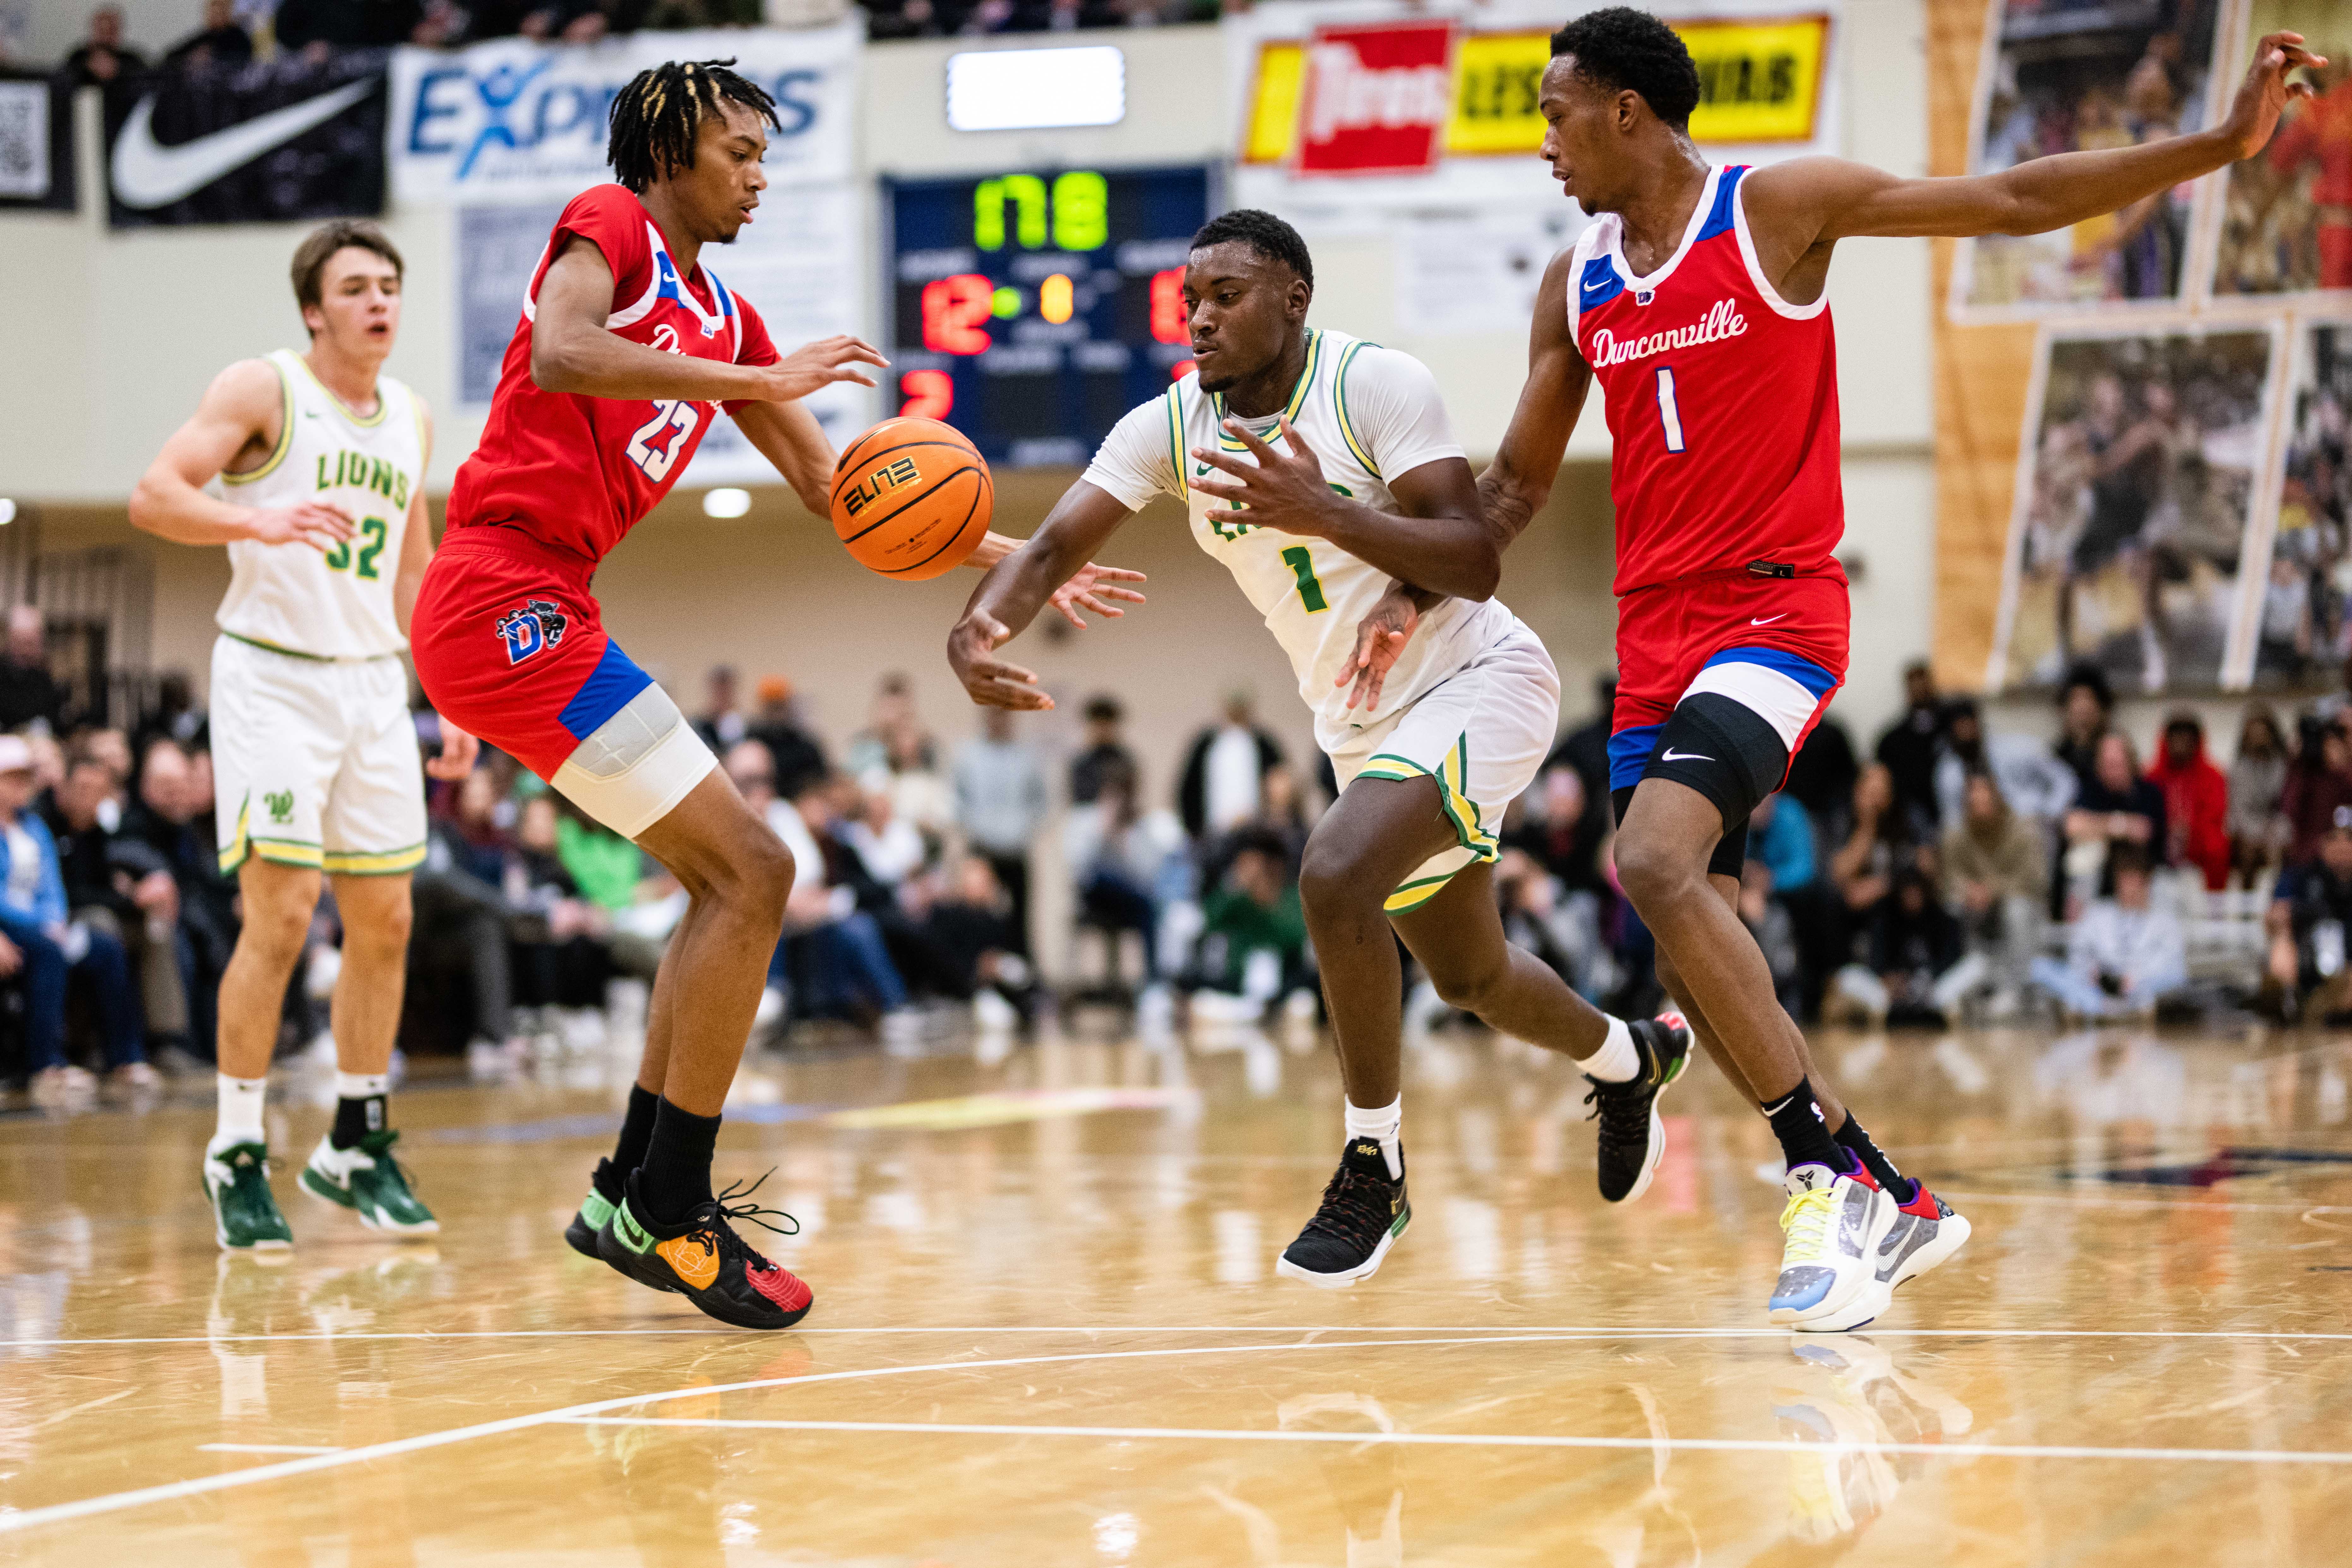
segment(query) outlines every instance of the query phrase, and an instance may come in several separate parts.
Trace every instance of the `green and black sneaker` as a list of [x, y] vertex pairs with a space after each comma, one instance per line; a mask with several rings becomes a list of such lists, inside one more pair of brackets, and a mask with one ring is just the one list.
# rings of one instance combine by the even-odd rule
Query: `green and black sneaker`
[[[622, 1174], [614, 1171], [610, 1159], [599, 1160], [590, 1189], [563, 1232], [566, 1243], [575, 1251], [593, 1260], [604, 1261], [598, 1247], [598, 1235], [618, 1209], [618, 1205], [604, 1195], [608, 1184], [618, 1191], [622, 1183]], [[616, 1264], [610, 1265], [633, 1279], [635, 1274]], [[673, 1288], [661, 1283], [656, 1287], [667, 1291]]]
[[268, 1184], [268, 1148], [260, 1142], [240, 1142], [207, 1152], [202, 1168], [203, 1184], [215, 1215], [216, 1237], [221, 1247], [233, 1251], [282, 1250], [291, 1247], [291, 1234]]
[[1381, 1142], [1371, 1138], [1350, 1137], [1337, 1172], [1327, 1186], [1318, 1210], [1276, 1262], [1276, 1273], [1325, 1289], [1346, 1289], [1375, 1273], [1411, 1220], [1401, 1144], [1398, 1151], [1399, 1172], [1391, 1177]]
[[760, 1254], [739, 1236], [729, 1222], [744, 1218], [788, 1235], [797, 1233], [769, 1225], [763, 1215], [791, 1216], [744, 1202], [730, 1207], [729, 1201], [750, 1194], [735, 1185], [697, 1208], [681, 1225], [665, 1226], [645, 1220], [638, 1172], [631, 1172], [625, 1184], [625, 1197], [598, 1236], [598, 1254], [603, 1259], [641, 1284], [682, 1294], [707, 1314], [736, 1327], [763, 1330], [787, 1329], [804, 1317], [813, 1303], [813, 1291], [803, 1281]]
[[357, 1145], [348, 1150], [336, 1150], [329, 1138], [322, 1138], [300, 1175], [300, 1184], [311, 1195], [353, 1211], [365, 1226], [404, 1237], [422, 1238], [438, 1236], [438, 1221], [414, 1194], [406, 1173], [390, 1152], [399, 1135], [395, 1130], [384, 1129], [365, 1134]]
[[1633, 1202], [1647, 1191], [1665, 1148], [1666, 1136], [1656, 1103], [1665, 1089], [1677, 1080], [1689, 1063], [1693, 1035], [1682, 1015], [1670, 1010], [1653, 1019], [1629, 1021], [1628, 1029], [1641, 1063], [1633, 1079], [1621, 1083], [1592, 1080], [1584, 1102], [1593, 1107], [1591, 1117], [1597, 1120], [1597, 1177], [1601, 1195], [1610, 1203]]

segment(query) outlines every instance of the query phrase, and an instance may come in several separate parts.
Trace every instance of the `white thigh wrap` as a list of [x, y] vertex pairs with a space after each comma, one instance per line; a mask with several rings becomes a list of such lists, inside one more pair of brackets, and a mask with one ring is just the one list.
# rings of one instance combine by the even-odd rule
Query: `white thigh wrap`
[[717, 759], [659, 685], [649, 685], [578, 746], [551, 781], [554, 787], [614, 832], [632, 840], [670, 813], [717, 765]]

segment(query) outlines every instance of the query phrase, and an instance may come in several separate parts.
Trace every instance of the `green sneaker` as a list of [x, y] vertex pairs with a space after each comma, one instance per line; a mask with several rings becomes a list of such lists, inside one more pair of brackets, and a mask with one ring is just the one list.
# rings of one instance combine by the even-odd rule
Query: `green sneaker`
[[202, 1170], [203, 1184], [215, 1215], [216, 1237], [220, 1247], [233, 1251], [280, 1250], [291, 1247], [291, 1234], [269, 1188], [267, 1148], [260, 1142], [246, 1142], [206, 1152]]
[[365, 1134], [357, 1146], [338, 1151], [323, 1137], [299, 1177], [302, 1187], [314, 1196], [354, 1211], [364, 1226], [404, 1237], [427, 1237], [438, 1235], [438, 1221], [414, 1194], [404, 1170], [390, 1152], [399, 1135], [395, 1130], [386, 1129]]

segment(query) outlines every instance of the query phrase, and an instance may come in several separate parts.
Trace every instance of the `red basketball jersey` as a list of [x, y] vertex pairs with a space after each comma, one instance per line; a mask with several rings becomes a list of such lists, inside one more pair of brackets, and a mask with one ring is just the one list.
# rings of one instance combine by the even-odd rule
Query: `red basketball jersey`
[[581, 194], [565, 208], [532, 275], [481, 440], [455, 478], [447, 511], [451, 529], [502, 523], [593, 562], [601, 559], [660, 500], [685, 468], [722, 405], [685, 400], [616, 399], [546, 391], [530, 377], [530, 345], [538, 289], [565, 235], [577, 235], [595, 245], [614, 275], [614, 305], [604, 328], [631, 342], [692, 357], [753, 364], [772, 363], [778, 356], [758, 315], [704, 267], [681, 280], [657, 226], [635, 195], [612, 183]]
[[1843, 529], [1834, 335], [1825, 299], [1802, 307], [1785, 303], [1760, 272], [1739, 195], [1744, 165], [1713, 170], [1679, 248], [1654, 275], [1637, 278], [1623, 257], [1621, 220], [1606, 214], [1580, 236], [1573, 252], [1567, 304], [1574, 341], [1599, 380], [1613, 443], [1612, 475], [1618, 565], [1612, 590], [1618, 595], [1767, 560], [1806, 574], [1842, 574], [1833, 557]]

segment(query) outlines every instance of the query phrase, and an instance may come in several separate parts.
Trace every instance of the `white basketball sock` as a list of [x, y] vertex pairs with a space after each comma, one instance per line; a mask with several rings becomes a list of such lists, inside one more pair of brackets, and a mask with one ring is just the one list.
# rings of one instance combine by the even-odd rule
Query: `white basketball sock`
[[219, 1073], [216, 1077], [217, 1104], [216, 1130], [207, 1152], [215, 1153], [237, 1143], [267, 1143], [263, 1120], [268, 1082], [267, 1077], [245, 1080]]
[[1376, 1141], [1381, 1147], [1391, 1180], [1398, 1179], [1402, 1173], [1401, 1142], [1402, 1095], [1385, 1107], [1369, 1110], [1359, 1107], [1350, 1100], [1345, 1103], [1345, 1132], [1349, 1139], [1367, 1138]]
[[338, 1098], [361, 1100], [388, 1095], [391, 1088], [390, 1073], [368, 1075], [339, 1071], [336, 1076], [336, 1091]]
[[1608, 1018], [1608, 1032], [1604, 1041], [1592, 1056], [1577, 1062], [1578, 1069], [1590, 1079], [1601, 1082], [1623, 1082], [1632, 1080], [1641, 1069], [1641, 1059], [1625, 1021], [1612, 1016]]

